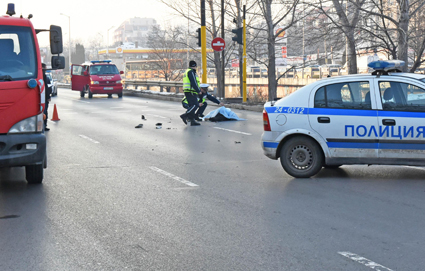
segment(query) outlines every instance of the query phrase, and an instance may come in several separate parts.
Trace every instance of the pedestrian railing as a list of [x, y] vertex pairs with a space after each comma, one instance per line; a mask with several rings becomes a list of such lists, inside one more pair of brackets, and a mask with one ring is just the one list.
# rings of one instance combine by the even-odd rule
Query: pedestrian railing
[[124, 88], [133, 87], [136, 89], [140, 86], [140, 87], [144, 87], [148, 90], [152, 87], [158, 87], [160, 88], [160, 92], [163, 92], [165, 87], [168, 93], [169, 92], [170, 92], [172, 87], [176, 91], [174, 92], [179, 93], [179, 89], [183, 87], [183, 82], [181, 81], [162, 81], [142, 80], [133, 80], [123, 79], [122, 82], [123, 82]]

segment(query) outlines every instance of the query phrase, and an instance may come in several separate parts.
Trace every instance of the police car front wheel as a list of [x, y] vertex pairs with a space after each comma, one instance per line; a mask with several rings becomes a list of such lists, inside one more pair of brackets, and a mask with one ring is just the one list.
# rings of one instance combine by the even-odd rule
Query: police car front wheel
[[280, 157], [281, 164], [285, 171], [290, 175], [297, 178], [307, 178], [312, 176], [318, 173], [322, 167], [324, 159], [323, 154], [318, 144], [310, 138], [302, 136], [298, 136], [290, 139], [284, 144], [281, 150]]

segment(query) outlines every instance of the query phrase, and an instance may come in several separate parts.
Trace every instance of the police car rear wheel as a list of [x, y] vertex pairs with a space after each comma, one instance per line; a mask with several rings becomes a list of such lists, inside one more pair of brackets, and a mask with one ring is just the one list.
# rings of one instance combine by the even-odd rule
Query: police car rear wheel
[[281, 150], [280, 160], [283, 168], [289, 174], [294, 177], [299, 178], [307, 178], [312, 176], [318, 173], [322, 167], [323, 163], [323, 155], [318, 144], [309, 138], [305, 137], [295, 137], [288, 140], [284, 145]]

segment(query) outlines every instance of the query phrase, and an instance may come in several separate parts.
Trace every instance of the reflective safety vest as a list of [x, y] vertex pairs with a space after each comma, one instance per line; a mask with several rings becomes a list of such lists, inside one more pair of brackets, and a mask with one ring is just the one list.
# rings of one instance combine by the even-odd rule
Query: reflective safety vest
[[[197, 97], [198, 102], [203, 103], [205, 103], [206, 100], [203, 96], [202, 100], [198, 97], [200, 96]], [[186, 104], [188, 104], [187, 98], [185, 97], [183, 97], [182, 102]]]
[[[196, 94], [198, 94], [196, 90], [191, 87], [191, 83], [188, 76], [188, 72], [192, 70], [193, 69], [187, 69], [183, 77], [183, 91], [186, 92], [192, 92]], [[200, 80], [198, 76], [196, 74], [196, 78], [198, 86], [199, 88], [200, 86]]]

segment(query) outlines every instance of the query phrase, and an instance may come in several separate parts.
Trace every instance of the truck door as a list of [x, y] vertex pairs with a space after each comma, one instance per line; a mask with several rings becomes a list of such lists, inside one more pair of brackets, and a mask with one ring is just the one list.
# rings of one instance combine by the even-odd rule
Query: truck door
[[75, 65], [73, 64], [71, 68], [71, 89], [74, 90], [78, 91], [82, 91], [84, 90], [84, 86], [88, 84], [88, 80], [89, 76], [88, 75], [84, 75], [85, 67], [81, 65]]

